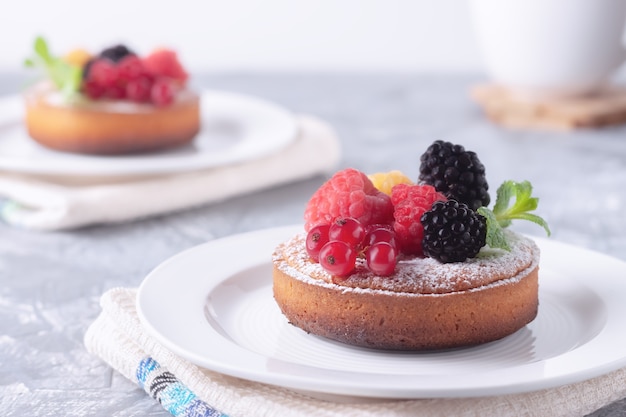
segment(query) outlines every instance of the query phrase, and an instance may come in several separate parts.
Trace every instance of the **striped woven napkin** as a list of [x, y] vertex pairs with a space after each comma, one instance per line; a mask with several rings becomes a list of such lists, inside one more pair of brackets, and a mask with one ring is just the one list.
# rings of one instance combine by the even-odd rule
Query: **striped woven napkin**
[[338, 162], [341, 154], [339, 141], [332, 127], [320, 119], [310, 116], [299, 116], [297, 120], [299, 129], [299, 136], [285, 148], [271, 155], [239, 163], [208, 169], [175, 174], [144, 177], [130, 177], [121, 179], [38, 176], [4, 172], [0, 174], [0, 198], [4, 198], [4, 204], [0, 205], [0, 218], [14, 226], [36, 230], [52, 230], [71, 229], [87, 225], [122, 222], [183, 209], [226, 199], [235, 196], [311, 177], [318, 174], [330, 172]]
[[154, 340], [143, 328], [135, 309], [136, 289], [117, 288], [108, 291], [101, 298], [102, 313], [85, 333], [85, 344], [88, 350], [142, 388], [175, 417], [293, 417], [304, 416], [327, 417], [406, 417], [437, 416], [484, 417], [519, 417], [528, 416], [573, 417], [586, 415], [613, 401], [626, 397], [626, 368], [586, 381], [556, 388], [521, 394], [475, 398], [429, 399], [413, 400], [382, 400], [345, 397], [338, 401], [317, 398], [278, 387], [239, 379], [200, 368], [177, 356]]

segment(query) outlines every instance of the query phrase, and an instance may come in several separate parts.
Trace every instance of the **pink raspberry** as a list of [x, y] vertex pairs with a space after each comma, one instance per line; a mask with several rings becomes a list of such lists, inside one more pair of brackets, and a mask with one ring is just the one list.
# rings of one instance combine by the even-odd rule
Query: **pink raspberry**
[[144, 66], [143, 62], [137, 55], [128, 54], [117, 63], [118, 73], [118, 77], [120, 81], [124, 83], [128, 83], [132, 81], [140, 78], [144, 78], [148, 77], [148, 73]]
[[175, 51], [168, 49], [159, 49], [154, 51], [143, 59], [143, 64], [149, 73], [156, 77], [167, 77], [178, 81], [184, 84], [189, 77], [189, 75], [179, 60]]
[[92, 81], [105, 89], [107, 88], [116, 86], [119, 78], [118, 70], [114, 63], [106, 59], [96, 59], [91, 65], [88, 74], [88, 81]]
[[365, 174], [353, 168], [349, 168], [336, 173], [313, 194], [306, 207], [304, 216], [305, 222], [305, 228], [307, 232], [313, 227], [320, 224], [330, 224], [336, 217], [353, 217], [360, 221], [365, 227], [374, 223], [391, 224], [393, 220], [393, 208], [390, 197], [377, 189]]
[[423, 214], [430, 209], [435, 201], [445, 201], [448, 199], [442, 194], [437, 192], [435, 188], [429, 185], [416, 185], [398, 184], [392, 188], [391, 198], [394, 208], [394, 229], [401, 248], [402, 253], [413, 255], [423, 255], [422, 246], [422, 242], [424, 231], [420, 219]]

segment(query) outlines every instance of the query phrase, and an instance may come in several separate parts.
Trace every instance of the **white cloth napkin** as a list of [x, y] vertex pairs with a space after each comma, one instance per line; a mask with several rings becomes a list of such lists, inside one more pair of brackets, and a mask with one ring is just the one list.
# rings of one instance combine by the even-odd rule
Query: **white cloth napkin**
[[25, 175], [5, 172], [0, 174], [0, 196], [7, 200], [0, 210], [0, 216], [8, 223], [15, 226], [40, 230], [54, 230], [74, 228], [91, 224], [121, 222], [222, 200], [238, 195], [306, 178], [332, 170], [340, 159], [340, 146], [336, 134], [326, 122], [310, 116], [299, 116], [299, 137], [284, 149], [272, 155], [250, 161], [209, 169], [177, 174], [146, 177], [132, 177], [120, 179], [94, 178], [88, 179]]
[[383, 400], [346, 398], [336, 401], [316, 398], [282, 388], [239, 379], [200, 368], [174, 354], [154, 340], [143, 328], [135, 309], [136, 289], [114, 288], [101, 297], [102, 313], [85, 333], [85, 344], [87, 349], [129, 379], [140, 386], [174, 416], [193, 417], [282, 417], [286, 416], [345, 417], [447, 417], [451, 416], [466, 417], [573, 417], [586, 415], [613, 401], [626, 397], [626, 368], [589, 380], [561, 387], [520, 394], [475, 398], [428, 399], [414, 400]]

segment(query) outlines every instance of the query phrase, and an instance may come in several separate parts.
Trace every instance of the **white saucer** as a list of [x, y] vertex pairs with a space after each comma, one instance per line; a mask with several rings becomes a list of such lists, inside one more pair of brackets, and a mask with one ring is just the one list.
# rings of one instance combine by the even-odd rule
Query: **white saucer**
[[569, 384], [606, 373], [626, 365], [626, 304], [623, 299], [626, 289], [626, 263], [604, 255], [547, 239], [535, 238], [542, 252], [540, 266], [540, 307], [538, 316], [531, 324], [502, 340], [470, 348], [427, 352], [396, 352], [369, 350], [341, 344], [308, 334], [289, 324], [273, 301], [271, 254], [275, 245], [302, 229], [302, 225], [254, 232], [209, 242], [178, 254], [162, 264], [146, 277], [139, 289], [137, 307], [141, 320], [151, 334], [172, 351], [193, 363], [212, 370], [246, 379], [322, 394], [394, 398], [463, 397], [518, 393]]
[[28, 137], [23, 122], [23, 102], [21, 97], [15, 96], [0, 99], [0, 170], [32, 174], [97, 176], [122, 176], [163, 174], [195, 170], [240, 162], [271, 154], [290, 144], [297, 137], [297, 122], [289, 111], [273, 103], [257, 98], [239, 94], [217, 91], [206, 91], [201, 94], [202, 129], [191, 145], [169, 151], [139, 155], [117, 156], [92, 156], [58, 152], [44, 148]]

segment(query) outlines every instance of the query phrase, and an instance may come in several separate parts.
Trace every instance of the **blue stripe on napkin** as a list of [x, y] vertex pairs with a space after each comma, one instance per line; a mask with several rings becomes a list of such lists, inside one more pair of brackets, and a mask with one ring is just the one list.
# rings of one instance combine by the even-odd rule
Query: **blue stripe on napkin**
[[[136, 370], [136, 378], [142, 388], [152, 397], [161, 403], [162, 406], [173, 415], [177, 417], [228, 417], [201, 400], [169, 371], [163, 368], [152, 357], [147, 357], [141, 360]], [[148, 385], [145, 382], [150, 381]]]

